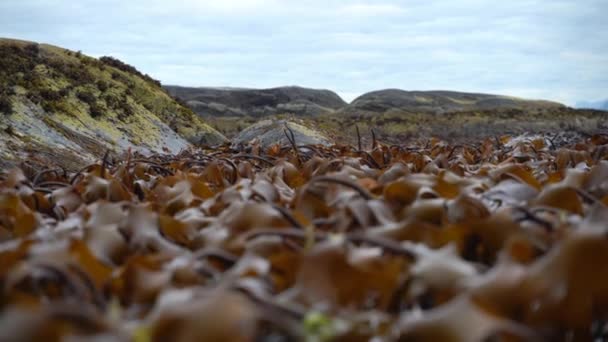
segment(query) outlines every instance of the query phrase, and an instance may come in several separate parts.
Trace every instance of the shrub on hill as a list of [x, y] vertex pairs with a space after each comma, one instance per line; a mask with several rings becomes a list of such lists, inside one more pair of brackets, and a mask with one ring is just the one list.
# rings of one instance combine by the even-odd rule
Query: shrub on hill
[[96, 82], [97, 89], [98, 88], [101, 92], [105, 92], [109, 87], [109, 84], [106, 82], [102, 80], [100, 80]]
[[103, 99], [107, 106], [117, 112], [120, 119], [125, 119], [130, 116], [134, 115], [134, 110], [130, 104], [129, 104], [127, 96], [124, 93], [121, 97], [114, 94], [108, 93], [103, 96]]
[[60, 100], [63, 96], [62, 97], [62, 92], [49, 89], [42, 89], [37, 93], [39, 93], [42, 99], [48, 101], [56, 101]]
[[0, 94], [0, 113], [2, 113], [8, 115], [12, 113], [13, 112], [13, 108], [12, 103], [9, 96], [5, 94]]
[[40, 50], [39, 45], [36, 43], [31, 43], [33, 44], [29, 44], [24, 47], [24, 50], [29, 56], [38, 57]]
[[72, 81], [72, 84], [77, 85], [83, 85], [92, 83], [95, 81], [95, 77], [88, 69], [77, 64], [70, 64], [66, 63], [63, 74]]
[[[140, 77], [147, 81], [160, 87], [161, 85], [160, 81], [154, 79], [148, 75], [142, 73], [134, 67], [117, 59], [113, 57], [107, 56], [102, 56], [99, 60], [105, 64], [123, 71]], [[113, 78], [116, 79], [119, 77], [112, 75]]]
[[101, 106], [96, 103], [94, 103], [90, 105], [90, 113], [91, 117], [96, 118], [98, 118], [104, 115], [105, 111], [105, 109]]
[[90, 105], [94, 104], [96, 102], [96, 98], [94, 94], [91, 92], [87, 90], [81, 90], [76, 95], [78, 99], [87, 104]]
[[36, 47], [29, 47], [23, 48], [15, 44], [0, 45], [0, 80], [5, 84], [12, 85], [17, 84], [18, 79], [30, 73], [39, 62], [39, 58], [36, 44]]

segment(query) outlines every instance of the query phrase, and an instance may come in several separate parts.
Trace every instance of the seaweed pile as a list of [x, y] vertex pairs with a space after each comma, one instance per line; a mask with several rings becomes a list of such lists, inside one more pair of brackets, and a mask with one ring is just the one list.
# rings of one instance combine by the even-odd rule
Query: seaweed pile
[[457, 341], [600, 340], [608, 338], [608, 137], [598, 135], [559, 148], [543, 137], [513, 141], [507, 136], [459, 146], [435, 139], [390, 146], [375, 141], [369, 151], [361, 147], [297, 145], [262, 148], [256, 145], [188, 150], [176, 155], [141, 156], [129, 153], [117, 159], [108, 157], [73, 174], [53, 167], [34, 173], [17, 169], [5, 171], [0, 179], [0, 340], [103, 339], [145, 341], [342, 341]]

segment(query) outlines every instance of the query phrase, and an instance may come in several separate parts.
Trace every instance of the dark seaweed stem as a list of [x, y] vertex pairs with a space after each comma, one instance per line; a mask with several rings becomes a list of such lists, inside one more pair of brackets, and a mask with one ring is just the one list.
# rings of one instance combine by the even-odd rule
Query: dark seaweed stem
[[202, 265], [198, 265], [194, 268], [196, 272], [200, 275], [204, 277], [214, 278], [218, 278], [221, 274], [221, 272], [220, 272], [211, 266], [200, 264]]
[[435, 150], [439, 149], [443, 149], [441, 148], [445, 147], [439, 144], [435, 145], [434, 148], [433, 146], [429, 152], [430, 156], [431, 155], [433, 154]]
[[[301, 229], [262, 229], [258, 230], [254, 230], [245, 234], [244, 237], [245, 241], [246, 241], [262, 236], [276, 236], [284, 238], [293, 238], [298, 239], [303, 241], [309, 238], [310, 233], [305, 231]], [[315, 240], [318, 241], [324, 240], [327, 236], [327, 234], [320, 232], [313, 232]]]
[[283, 131], [286, 137], [290, 143], [296, 155], [298, 162], [299, 166], [303, 164], [302, 159], [299, 152], [298, 147], [296, 143], [295, 136], [293, 131], [285, 122], [285, 128]]
[[[286, 314], [295, 319], [299, 321], [303, 319], [306, 313], [293, 305], [291, 305], [288, 303], [281, 303], [277, 302], [274, 298], [266, 294], [257, 293], [261, 291], [253, 291], [248, 287], [243, 285], [235, 284], [235, 289], [243, 293], [249, 297], [253, 301], [267, 308], [278, 310], [282, 314]], [[277, 322], [281, 321], [280, 319], [276, 319]]]
[[194, 257], [197, 259], [214, 259], [222, 262], [227, 266], [231, 266], [237, 263], [239, 259], [239, 257], [220, 249], [214, 248], [205, 248], [194, 253]]
[[374, 198], [368, 191], [359, 185], [349, 180], [332, 176], [317, 176], [319, 177], [312, 178], [309, 183], [310, 184], [317, 182], [333, 183], [348, 187], [356, 191], [362, 197], [366, 200], [370, 200]]
[[480, 147], [474, 144], [466, 144], [467, 147], [474, 149], [481, 155], [483, 154], [483, 153]]
[[600, 200], [591, 194], [583, 190], [584, 189], [573, 188], [576, 192], [585, 202], [594, 204], [600, 202]]
[[212, 159], [201, 160], [197, 159], [189, 159], [187, 160], [179, 159], [178, 162], [182, 163], [182, 167], [185, 168], [190, 169], [194, 167], [198, 167], [200, 166], [204, 167], [208, 165], [210, 161], [214, 160]]
[[274, 162], [267, 158], [255, 155], [249, 154], [238, 154], [231, 157], [234, 159], [249, 159], [256, 160], [264, 162], [270, 166], [274, 166]]
[[555, 150], [556, 149], [555, 140], [557, 138], [558, 134], [555, 134], [553, 137], [549, 136], [547, 136], [547, 140], [548, 140], [550, 144], [550, 148], [551, 150]]
[[44, 176], [51, 173], [54, 173], [57, 178], [59, 177], [59, 172], [62, 171], [65, 173], [65, 170], [60, 168], [57, 168], [53, 169], [46, 169], [39, 172], [33, 177], [32, 183], [34, 186], [38, 184], [39, 180]]
[[105, 153], [102, 159], [102, 161], [100, 173], [100, 178], [105, 178], [106, 166], [107, 168], [108, 163], [108, 159], [110, 151], [108, 148]]
[[[358, 233], [353, 233], [351, 234], [344, 235], [345, 241], [346, 241], [356, 244], [365, 244], [380, 248], [387, 253], [406, 257], [411, 260], [415, 260], [416, 258], [415, 254], [395, 241], [377, 236], [371, 236]], [[308, 232], [296, 229], [263, 229], [261, 230], [255, 230], [248, 233], [244, 236], [246, 241], [262, 236], [276, 236], [284, 238], [293, 238], [303, 241], [309, 238], [311, 233], [317, 242], [326, 240], [329, 235], [326, 233], [318, 231]]]
[[482, 153], [483, 154], [480, 148], [474, 145], [470, 144], [462, 144], [464, 145], [457, 144], [459, 145], [454, 145], [450, 151], [447, 157], [448, 160], [450, 160], [454, 153], [458, 148], [460, 148], [464, 151], [466, 151], [467, 148], [475, 150], [479, 155], [481, 157]]
[[528, 146], [533, 151], [536, 156], [537, 154], [538, 156], [539, 152], [534, 146], [533, 143], [530, 139], [526, 139], [524, 142], [526, 146]]
[[230, 182], [230, 183], [234, 185], [238, 180], [238, 169], [235, 163], [231, 160], [227, 158], [222, 157], [217, 159], [220, 160], [224, 162], [230, 166], [232, 170], [232, 178]]
[[80, 267], [73, 264], [67, 266], [70, 271], [78, 277], [89, 292], [91, 296], [93, 304], [100, 310], [105, 310], [106, 304], [103, 296], [94, 284], [88, 273], [87, 273]]
[[521, 217], [516, 219], [517, 222], [528, 221], [530, 221], [540, 225], [548, 232], [553, 232], [554, 228], [552, 223], [543, 219], [539, 217], [534, 213], [527, 209], [527, 208], [519, 206], [513, 207], [513, 209], [522, 213], [524, 215]]
[[[69, 183], [72, 185], [82, 176], [84, 172], [86, 172], [92, 167], [99, 165], [100, 164], [94, 163], [86, 166], [78, 170], [71, 178]], [[108, 164], [108, 160], [107, 159], [109, 155], [109, 151], [108, 149], [102, 161], [100, 174], [101, 178], [104, 178], [105, 174], [105, 170]], [[146, 162], [150, 163], [150, 161], [145, 159], [139, 159], [140, 162]]]
[[280, 213], [284, 219], [290, 223], [295, 228], [303, 230], [304, 228], [290, 212], [285, 208], [274, 203], [270, 203], [272, 207]]
[[358, 151], [362, 151], [362, 145], [360, 131], [358, 125], [355, 125], [357, 137], [358, 145]]
[[499, 137], [498, 136], [494, 136], [495, 144], [495, 149], [500, 149], [502, 146], [503, 145]]
[[66, 187], [71, 185], [71, 184], [63, 182], [53, 181], [47, 181], [49, 182], [44, 182], [37, 184], [37, 187], [40, 188], [59, 187]]
[[372, 151], [376, 149], [377, 145], [377, 140], [375, 132], [373, 128], [370, 128], [371, 133], [372, 137]]
[[381, 169], [382, 167], [378, 164], [370, 153], [366, 151], [358, 151], [359, 154], [362, 154], [366, 156], [366, 158], [365, 160], [369, 166], [370, 166], [377, 169]]
[[450, 160], [450, 159], [455, 151], [456, 151], [457, 148], [462, 148], [464, 151], [464, 146], [462, 145], [454, 145], [450, 151], [447, 157], [448, 160]]
[[423, 149], [426, 150], [429, 148], [430, 148], [431, 144], [431, 140], [430, 139], [426, 139], [425, 143], [424, 144]]
[[220, 154], [214, 154], [214, 156], [201, 154], [197, 154], [189, 156], [181, 156], [178, 158], [172, 158], [169, 162], [178, 162], [183, 170], [184, 168], [189, 169], [195, 166], [207, 166], [211, 162], [218, 160], [225, 160], [228, 158], [220, 157], [216, 156]]
[[82, 168], [75, 173], [70, 180], [70, 184], [73, 185], [83, 174], [85, 172], [90, 168], [97, 165], [95, 162], [94, 164], [90, 164]]
[[511, 147], [502, 149], [501, 150], [498, 157], [499, 159], [499, 161], [501, 161], [505, 160], [505, 157], [511, 153], [514, 149], [513, 147]]
[[174, 172], [167, 168], [153, 161], [144, 159], [136, 159], [131, 161], [132, 164], [142, 163], [150, 165], [150, 167], [158, 171], [165, 173], [165, 175], [174, 175]]
[[384, 251], [392, 254], [404, 256], [414, 261], [416, 258], [415, 254], [408, 249], [402, 246], [396, 241], [378, 236], [372, 236], [360, 233], [352, 233], [345, 236], [347, 240], [353, 243], [361, 243], [379, 247]]

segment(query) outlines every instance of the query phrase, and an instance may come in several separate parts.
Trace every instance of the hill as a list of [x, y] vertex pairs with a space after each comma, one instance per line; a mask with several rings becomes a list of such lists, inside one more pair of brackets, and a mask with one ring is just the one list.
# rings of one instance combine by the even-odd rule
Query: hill
[[197, 88], [174, 86], [165, 86], [166, 90], [175, 97], [181, 100], [197, 113], [204, 116], [245, 116], [260, 117], [279, 114], [292, 114], [308, 116], [313, 116], [328, 113], [347, 105], [336, 93], [328, 90], [313, 89], [293, 86], [264, 89], [229, 88]]
[[470, 93], [450, 91], [408, 91], [397, 89], [386, 89], [367, 93], [357, 98], [350, 104], [339, 111], [346, 114], [383, 113], [391, 111], [397, 111], [445, 113], [465, 111], [510, 109], [535, 110], [556, 109], [566, 107], [559, 103], [541, 100], [529, 100], [499, 95]]
[[120, 151], [132, 148], [145, 153], [167, 151], [175, 153], [195, 143], [215, 144], [226, 140], [223, 136], [208, 125], [188, 108], [179, 104], [163, 90], [159, 82], [116, 59], [109, 57], [97, 59], [72, 51], [49, 45], [0, 38], [0, 142], [4, 147], [0, 152], [4, 164], [9, 164], [10, 160], [27, 157], [28, 152], [37, 152], [38, 156], [63, 160], [68, 167], [75, 167], [100, 156], [108, 149]]

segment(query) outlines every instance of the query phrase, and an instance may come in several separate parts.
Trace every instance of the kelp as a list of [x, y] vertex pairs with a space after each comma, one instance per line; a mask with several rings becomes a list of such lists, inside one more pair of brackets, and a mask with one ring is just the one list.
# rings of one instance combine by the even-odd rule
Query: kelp
[[152, 341], [249, 341], [260, 340], [355, 341], [474, 341], [603, 340], [608, 338], [608, 158], [605, 139], [597, 135], [558, 149], [547, 139], [526, 140], [503, 137], [466, 144], [452, 144], [436, 139], [389, 146], [375, 139], [370, 152], [350, 146], [300, 146], [286, 130], [291, 146], [262, 148], [257, 145], [190, 149], [175, 155], [131, 155], [108, 157], [73, 174], [52, 166], [38, 171], [6, 170], [0, 180], [0, 340], [62, 340], [70, 338]]

